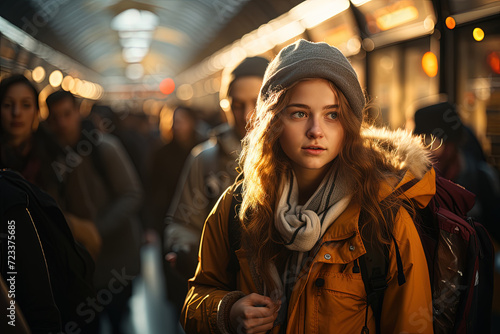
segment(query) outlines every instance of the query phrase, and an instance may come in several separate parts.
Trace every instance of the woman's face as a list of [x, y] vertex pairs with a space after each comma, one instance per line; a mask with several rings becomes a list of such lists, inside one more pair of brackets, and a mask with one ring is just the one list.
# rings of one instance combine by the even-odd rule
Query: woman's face
[[338, 100], [329, 82], [323, 79], [311, 79], [300, 82], [291, 89], [289, 102], [282, 112], [283, 131], [279, 139], [283, 151], [291, 161], [295, 172], [321, 172], [327, 169], [330, 162], [337, 157], [343, 146], [344, 129], [339, 119], [340, 108]]
[[34, 95], [32, 90], [24, 84], [20, 83], [17, 83], [8, 88], [0, 106], [1, 122], [3, 129], [11, 139], [25, 140], [31, 136], [33, 123], [37, 115], [36, 98]]

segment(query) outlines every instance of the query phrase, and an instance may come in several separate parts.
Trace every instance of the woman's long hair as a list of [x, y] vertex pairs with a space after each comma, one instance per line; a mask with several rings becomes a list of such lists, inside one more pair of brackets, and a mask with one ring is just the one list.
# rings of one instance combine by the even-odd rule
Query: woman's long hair
[[[242, 244], [252, 257], [259, 275], [269, 291], [276, 291], [277, 287], [271, 276], [269, 262], [279, 263], [286, 257], [288, 252], [274, 224], [276, 204], [279, 199], [280, 183], [283, 173], [292, 167], [289, 160], [283, 151], [278, 140], [282, 132], [283, 126], [281, 115], [290, 99], [290, 92], [297, 83], [286, 89], [272, 92], [266, 100], [259, 100], [254, 113], [249, 123], [249, 131], [243, 142], [240, 164], [244, 174], [243, 187], [243, 199], [240, 211], [240, 219], [243, 223]], [[395, 173], [396, 171], [379, 150], [374, 149], [370, 143], [361, 137], [361, 128], [368, 125], [355, 115], [343, 93], [330, 83], [340, 105], [339, 119], [344, 129], [343, 147], [336, 161], [352, 179], [354, 186], [352, 199], [363, 208], [365, 226], [370, 230], [369, 235], [383, 244], [389, 244], [394, 218], [392, 207], [403, 203], [393, 195], [385, 199], [382, 205], [379, 204], [379, 189], [385, 172]]]

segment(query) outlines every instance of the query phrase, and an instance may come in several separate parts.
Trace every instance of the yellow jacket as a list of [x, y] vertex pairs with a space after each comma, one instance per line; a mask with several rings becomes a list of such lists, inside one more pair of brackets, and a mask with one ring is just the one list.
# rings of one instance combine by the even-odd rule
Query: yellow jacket
[[[358, 227], [360, 206], [352, 202], [329, 228], [320, 241], [319, 251], [310, 259], [312, 264], [300, 273], [289, 301], [286, 333], [360, 333], [365, 323], [367, 305], [365, 287], [360, 273], [353, 273], [354, 260], [366, 253]], [[181, 316], [181, 322], [187, 333], [223, 333], [227, 331], [227, 317], [231, 306], [239, 298], [252, 292], [263, 294], [256, 286], [255, 270], [251, 267], [243, 249], [236, 251], [241, 270], [235, 273], [227, 272], [231, 249], [228, 239], [228, 218], [234, 186], [223, 194], [209, 216], [204, 227], [199, 255], [199, 262], [195, 275], [189, 282], [189, 290]], [[401, 255], [406, 281], [402, 286], [398, 285], [394, 242], [391, 246], [387, 279], [388, 285], [384, 295], [381, 323], [381, 333], [433, 333], [431, 289], [425, 255], [415, 225], [406, 210], [400, 209], [393, 233]], [[432, 168], [419, 178], [419, 182], [405, 192], [406, 197], [414, 200], [423, 208], [435, 194], [435, 172]], [[375, 334], [375, 319], [369, 307], [367, 321], [370, 333]], [[395, 189], [387, 184], [381, 186], [380, 199], [384, 198]], [[408, 169], [396, 188], [416, 177]], [[275, 327], [270, 333], [279, 333], [279, 328]]]

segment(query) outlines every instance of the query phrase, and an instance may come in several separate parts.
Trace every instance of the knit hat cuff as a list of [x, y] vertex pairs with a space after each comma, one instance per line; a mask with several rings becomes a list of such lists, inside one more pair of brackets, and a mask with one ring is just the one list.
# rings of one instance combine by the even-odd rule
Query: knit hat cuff
[[[353, 111], [358, 118], [362, 118], [362, 113], [365, 106], [365, 101], [364, 94], [357, 80], [357, 77], [352, 68], [348, 68], [342, 64], [337, 64], [336, 71], [328, 71], [331, 66], [332, 60], [323, 58], [306, 58], [281, 68], [269, 77], [261, 89], [260, 98], [266, 99], [271, 92], [287, 87], [297, 81], [310, 78], [322, 78], [332, 82], [344, 95], [347, 99]], [[346, 80], [346, 77], [356, 78], [356, 86], [353, 87], [353, 83]]]

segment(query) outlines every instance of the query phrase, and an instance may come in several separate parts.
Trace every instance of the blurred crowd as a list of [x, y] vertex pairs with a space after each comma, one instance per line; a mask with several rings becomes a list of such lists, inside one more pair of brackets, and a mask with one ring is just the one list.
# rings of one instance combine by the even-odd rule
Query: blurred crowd
[[[123, 332], [123, 324], [129, 313], [129, 300], [132, 294], [132, 284], [126, 284], [140, 274], [140, 249], [143, 244], [156, 240], [161, 244], [164, 276], [166, 280], [166, 297], [174, 307], [175, 316], [179, 316], [187, 291], [187, 281], [195, 272], [198, 261], [198, 249], [204, 221], [225, 189], [233, 183], [238, 174], [237, 160], [246, 131], [246, 124], [255, 106], [268, 60], [260, 57], [246, 59], [235, 68], [225, 69], [219, 100], [228, 102], [218, 124], [200, 124], [198, 112], [186, 106], [175, 106], [168, 141], [163, 140], [158, 128], [141, 112], [116, 113], [109, 105], [95, 104], [87, 117], [81, 117], [78, 100], [68, 91], [56, 91], [46, 98], [49, 116], [40, 123], [38, 90], [23, 75], [13, 75], [0, 82], [0, 168], [16, 171], [26, 180], [49, 194], [62, 212], [74, 239], [95, 266], [91, 284], [97, 293], [95, 302], [93, 317], [85, 316], [83, 322], [76, 320], [83, 313], [76, 311], [81, 300], [65, 307], [76, 309], [61, 315], [60, 325], [75, 320], [85, 332], [95, 333], [103, 328], [102, 321], [106, 321], [114, 334]], [[461, 122], [455, 107], [448, 102], [420, 109], [415, 115], [416, 133], [427, 135], [437, 168], [443, 175], [476, 193], [478, 197], [472, 213], [487, 227], [494, 239], [500, 240], [500, 211], [497, 207], [500, 200], [497, 171], [486, 163], [482, 150], [472, 132]], [[24, 311], [28, 323], [32, 325], [30, 309]], [[110, 298], [106, 297], [101, 291], [111, 291]]]

